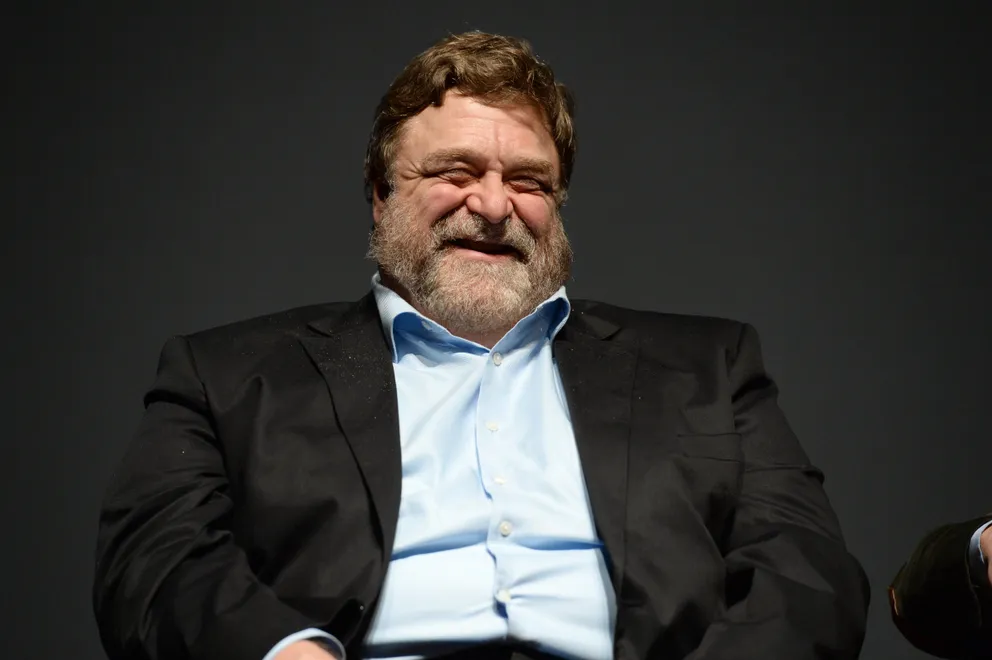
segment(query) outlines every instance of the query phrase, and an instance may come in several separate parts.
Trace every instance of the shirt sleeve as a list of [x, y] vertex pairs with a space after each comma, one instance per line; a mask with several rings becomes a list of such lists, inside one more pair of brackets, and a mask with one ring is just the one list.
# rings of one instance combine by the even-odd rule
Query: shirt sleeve
[[314, 628], [310, 628], [298, 632], [288, 636], [283, 639], [272, 648], [262, 660], [273, 660], [280, 652], [291, 644], [299, 641], [308, 640], [314, 641], [323, 645], [340, 660], [346, 660], [346, 655], [344, 647], [341, 642], [331, 635], [321, 630]]

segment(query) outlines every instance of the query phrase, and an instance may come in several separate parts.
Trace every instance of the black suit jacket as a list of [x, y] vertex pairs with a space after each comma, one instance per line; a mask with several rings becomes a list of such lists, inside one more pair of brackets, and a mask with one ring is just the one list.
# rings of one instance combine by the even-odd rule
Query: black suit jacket
[[[156, 381], [145, 398], [146, 410], [133, 443], [113, 479], [101, 513], [94, 600], [103, 643], [111, 658], [259, 660], [284, 636], [311, 626], [323, 628], [347, 644], [350, 658], [361, 658], [361, 640], [372, 615], [393, 544], [400, 500], [401, 464], [395, 384], [387, 345], [371, 293], [359, 302], [303, 308], [170, 340], [163, 349]], [[822, 474], [810, 463], [776, 403], [776, 387], [764, 372], [756, 335], [750, 326], [723, 320], [642, 312], [574, 300], [571, 317], [554, 342], [595, 520], [605, 546], [618, 604], [615, 651], [617, 660], [856, 658], [862, 645], [869, 593], [862, 568], [847, 550], [822, 485]]]
[[942, 526], [928, 533], [919, 543], [905, 564], [900, 568], [889, 589], [891, 613], [896, 626], [915, 647], [938, 657], [956, 659], [992, 657], [992, 586], [988, 582], [987, 574], [973, 575], [969, 565], [970, 542], [975, 530], [992, 518], [991, 514], [980, 518]]

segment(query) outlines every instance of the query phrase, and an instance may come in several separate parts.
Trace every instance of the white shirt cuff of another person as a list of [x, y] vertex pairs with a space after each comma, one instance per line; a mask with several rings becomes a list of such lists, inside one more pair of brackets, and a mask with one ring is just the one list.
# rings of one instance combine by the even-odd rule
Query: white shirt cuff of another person
[[988, 563], [990, 558], [984, 556], [980, 543], [981, 534], [992, 524], [992, 520], [977, 529], [971, 538], [969, 552], [969, 562], [971, 573], [973, 583], [977, 585], [989, 585], [988, 570]]
[[309, 640], [325, 646], [334, 656], [340, 660], [346, 660], [346, 655], [345, 650], [341, 642], [331, 635], [321, 630], [314, 628], [310, 628], [293, 634], [288, 636], [275, 645], [262, 660], [273, 660], [283, 650], [291, 644], [300, 641]]

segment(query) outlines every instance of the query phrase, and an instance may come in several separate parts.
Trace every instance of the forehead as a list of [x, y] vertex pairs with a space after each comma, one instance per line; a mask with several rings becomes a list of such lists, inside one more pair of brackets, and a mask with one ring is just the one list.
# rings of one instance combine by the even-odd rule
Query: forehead
[[506, 162], [518, 159], [549, 161], [557, 171], [559, 164], [555, 144], [543, 115], [536, 107], [524, 104], [490, 105], [471, 97], [448, 92], [441, 106], [430, 106], [408, 121], [401, 132], [397, 157], [417, 160], [437, 151], [459, 151], [474, 152], [488, 159]]

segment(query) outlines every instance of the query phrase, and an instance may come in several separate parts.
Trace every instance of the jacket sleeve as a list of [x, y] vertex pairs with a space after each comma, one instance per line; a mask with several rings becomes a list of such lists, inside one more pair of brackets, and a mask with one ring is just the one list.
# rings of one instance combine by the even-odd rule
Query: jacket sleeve
[[174, 337], [162, 349], [156, 380], [145, 398], [145, 412], [129, 450], [113, 476], [100, 513], [93, 598], [94, 609], [103, 644], [110, 660], [208, 658], [212, 660], [260, 660], [281, 640], [295, 632], [320, 626], [280, 601], [254, 574], [244, 551], [237, 545], [228, 526], [232, 505], [222, 447], [215, 431], [205, 388], [199, 377], [188, 340]]
[[782, 658], [793, 660], [858, 658], [864, 639], [870, 591], [864, 570], [846, 548], [837, 518], [822, 487], [823, 474], [812, 466], [776, 402], [777, 389], [764, 370], [757, 333], [744, 324], [736, 349], [727, 361], [737, 431], [741, 434], [745, 463], [740, 496], [725, 548], [726, 608], [723, 618], [710, 626], [697, 650], [688, 657], [694, 660], [738, 660]]

